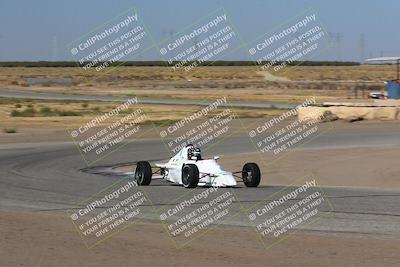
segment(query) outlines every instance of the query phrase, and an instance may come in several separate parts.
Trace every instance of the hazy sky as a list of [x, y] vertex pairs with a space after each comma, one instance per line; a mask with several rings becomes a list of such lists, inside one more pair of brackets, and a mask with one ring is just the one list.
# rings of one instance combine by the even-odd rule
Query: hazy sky
[[[230, 21], [235, 27], [243, 40], [253, 40], [308, 8], [312, 7], [324, 24], [326, 30], [334, 35], [335, 45], [316, 58], [333, 60], [338, 59], [359, 61], [362, 55], [366, 57], [375, 56], [399, 56], [400, 35], [398, 30], [399, 20], [400, 0], [338, 0], [334, 1], [314, 0], [206, 0], [144, 0], [140, 1], [128, 0], [70, 0], [66, 1], [52, 0], [0, 0], [0, 61], [37, 60], [73, 60], [68, 44], [130, 8], [134, 7], [142, 21], [146, 24], [156, 44], [169, 36], [174, 32], [178, 32], [194, 22], [219, 8], [224, 8]], [[229, 59], [248, 59], [243, 49], [230, 54]], [[158, 49], [153, 50], [140, 59], [159, 59]]]

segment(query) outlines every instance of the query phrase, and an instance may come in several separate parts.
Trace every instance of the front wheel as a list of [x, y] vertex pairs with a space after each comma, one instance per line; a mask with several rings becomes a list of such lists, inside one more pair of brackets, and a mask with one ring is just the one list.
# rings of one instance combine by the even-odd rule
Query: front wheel
[[134, 177], [138, 185], [148, 185], [151, 183], [152, 175], [152, 169], [150, 163], [146, 161], [141, 161], [137, 163], [137, 164]]
[[255, 163], [247, 163], [243, 166], [242, 173], [242, 177], [244, 184], [248, 187], [256, 187], [258, 186], [260, 182], [261, 174], [260, 170], [257, 164]]
[[183, 184], [185, 188], [193, 188], [197, 187], [199, 180], [199, 172], [198, 167], [194, 164], [185, 164], [182, 169], [182, 184]]

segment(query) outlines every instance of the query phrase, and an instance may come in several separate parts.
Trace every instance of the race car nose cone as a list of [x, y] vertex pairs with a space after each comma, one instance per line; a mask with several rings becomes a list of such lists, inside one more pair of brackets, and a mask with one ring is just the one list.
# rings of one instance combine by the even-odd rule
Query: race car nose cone
[[231, 174], [222, 174], [216, 178], [214, 182], [215, 182], [215, 185], [213, 186], [236, 186], [237, 184], [236, 180], [234, 178]]

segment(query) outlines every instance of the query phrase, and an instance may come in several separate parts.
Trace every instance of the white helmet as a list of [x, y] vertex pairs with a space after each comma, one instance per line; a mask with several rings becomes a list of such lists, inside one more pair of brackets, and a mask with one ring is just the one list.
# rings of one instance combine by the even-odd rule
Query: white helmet
[[201, 152], [200, 148], [196, 148], [192, 145], [191, 144], [187, 146], [187, 155], [188, 159], [197, 160], [201, 160]]

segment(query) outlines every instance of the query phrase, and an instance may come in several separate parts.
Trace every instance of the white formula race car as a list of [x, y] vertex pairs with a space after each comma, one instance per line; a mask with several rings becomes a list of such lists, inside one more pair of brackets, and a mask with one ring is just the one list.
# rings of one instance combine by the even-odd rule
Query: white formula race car
[[256, 163], [246, 163], [243, 167], [241, 171], [231, 172], [224, 171], [218, 163], [219, 156], [209, 159], [202, 159], [200, 148], [196, 148], [192, 145], [188, 145], [182, 149], [166, 163], [156, 163], [153, 168], [148, 161], [141, 161], [137, 163], [136, 169], [134, 174], [134, 178], [139, 185], [148, 185], [150, 184], [154, 174], [158, 174], [159, 178], [173, 183], [182, 185], [187, 188], [193, 188], [199, 186], [226, 187], [236, 186], [238, 181], [235, 178], [240, 178], [243, 183], [248, 187], [256, 187], [259, 185], [261, 176], [260, 169]]

